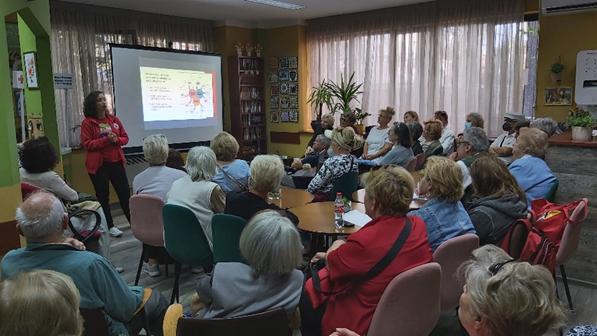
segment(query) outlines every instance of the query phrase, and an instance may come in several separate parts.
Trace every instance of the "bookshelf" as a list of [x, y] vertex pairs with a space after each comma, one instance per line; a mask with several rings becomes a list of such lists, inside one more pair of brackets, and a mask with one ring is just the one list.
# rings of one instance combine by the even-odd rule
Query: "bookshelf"
[[266, 92], [264, 66], [263, 58], [259, 57], [237, 56], [230, 56], [228, 60], [229, 74], [230, 109], [232, 135], [236, 138], [240, 146], [239, 154], [239, 158], [244, 159], [250, 159], [255, 155], [267, 153], [266, 112], [266, 107], [265, 100]]

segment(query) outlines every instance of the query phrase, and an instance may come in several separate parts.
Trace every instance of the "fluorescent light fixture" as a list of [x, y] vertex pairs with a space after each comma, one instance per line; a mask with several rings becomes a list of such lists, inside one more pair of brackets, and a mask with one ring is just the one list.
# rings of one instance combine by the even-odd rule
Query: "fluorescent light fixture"
[[260, 4], [272, 6], [290, 10], [296, 10], [305, 8], [305, 6], [293, 4], [285, 2], [274, 0], [244, 0], [246, 1]]

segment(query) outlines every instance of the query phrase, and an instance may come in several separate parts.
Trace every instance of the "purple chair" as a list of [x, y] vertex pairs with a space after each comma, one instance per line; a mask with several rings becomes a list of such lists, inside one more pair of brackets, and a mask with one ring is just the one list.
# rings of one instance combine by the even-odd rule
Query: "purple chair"
[[374, 313], [367, 335], [372, 336], [426, 336], [433, 330], [440, 316], [440, 297], [441, 269], [439, 264], [432, 262], [415, 267], [396, 276], [386, 288]]
[[416, 160], [415, 172], [416, 171], [418, 171], [422, 169], [425, 162], [425, 154], [423, 153], [421, 153], [415, 156]]
[[466, 234], [461, 236], [455, 237], [448, 240], [439, 246], [433, 254], [433, 260], [440, 264], [442, 269], [441, 290], [441, 312], [453, 309], [459, 306], [459, 300], [463, 291], [464, 279], [458, 280], [455, 276], [458, 267], [472, 256], [472, 251], [479, 247], [479, 239], [477, 235], [473, 234]]
[[[146, 252], [146, 245], [157, 247], [164, 247], [164, 229], [162, 213], [162, 209], [164, 205], [164, 201], [158, 197], [150, 195], [133, 195], [130, 199], [131, 229], [133, 236], [143, 243], [143, 249], [140, 260], [135, 282], [135, 286], [138, 284], [142, 267]], [[166, 261], [166, 276], [168, 272], [168, 264]]]
[[415, 157], [413, 157], [407, 162], [404, 168], [409, 172], [411, 172], [415, 171], [417, 162], [417, 158]]

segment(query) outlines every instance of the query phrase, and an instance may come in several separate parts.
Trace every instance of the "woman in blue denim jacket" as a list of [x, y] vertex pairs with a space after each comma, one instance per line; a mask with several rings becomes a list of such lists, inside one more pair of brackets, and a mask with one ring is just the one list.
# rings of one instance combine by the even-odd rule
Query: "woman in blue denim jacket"
[[427, 159], [425, 171], [425, 175], [420, 182], [418, 193], [425, 196], [429, 199], [427, 203], [418, 210], [414, 211], [408, 214], [418, 216], [426, 223], [429, 242], [433, 252], [444, 242], [452, 238], [469, 233], [476, 233], [475, 229], [467, 212], [460, 201], [463, 193], [462, 180], [463, 182], [463, 175], [462, 171], [456, 163], [445, 158], [445, 157], [434, 156]]

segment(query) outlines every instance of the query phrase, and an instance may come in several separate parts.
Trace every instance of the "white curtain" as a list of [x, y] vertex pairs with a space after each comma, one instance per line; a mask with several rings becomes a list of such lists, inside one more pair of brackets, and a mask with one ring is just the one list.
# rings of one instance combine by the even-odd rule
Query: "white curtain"
[[78, 127], [84, 118], [82, 109], [84, 97], [93, 90], [103, 91], [107, 97], [109, 108], [112, 109], [113, 99], [113, 89], [109, 43], [130, 44], [199, 51], [213, 51], [213, 34], [211, 21], [196, 20], [101, 7], [62, 2], [51, 1], [51, 13], [53, 65], [54, 73], [71, 73], [74, 77], [74, 88], [68, 92], [68, 113], [66, 113], [66, 93], [62, 90], [56, 90], [56, 103], [61, 145], [66, 146], [80, 146], [80, 131]]
[[505, 112], [522, 110], [523, 72], [524, 55], [523, 48], [523, 11], [522, 2], [517, 0], [487, 0], [465, 1], [441, 0], [435, 2], [309, 21], [307, 43], [309, 55], [311, 85], [316, 86], [324, 79], [339, 81], [342, 74], [346, 80], [354, 71], [356, 82], [363, 82], [361, 102], [363, 110], [373, 114], [365, 120], [364, 125], [375, 125], [378, 110], [392, 105], [397, 111], [394, 121], [401, 121], [405, 111], [412, 110], [419, 112], [421, 121], [431, 118], [435, 110], [443, 110], [449, 113], [449, 126], [455, 133], [463, 130], [467, 113], [474, 112], [481, 113], [485, 119], [485, 129], [491, 137], [500, 134]]

